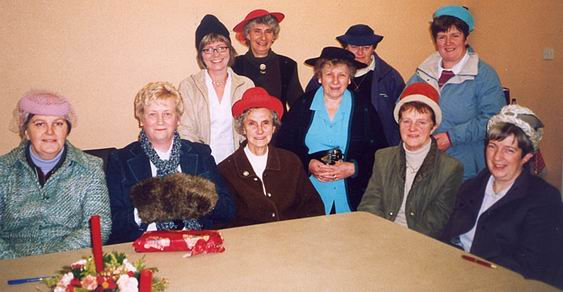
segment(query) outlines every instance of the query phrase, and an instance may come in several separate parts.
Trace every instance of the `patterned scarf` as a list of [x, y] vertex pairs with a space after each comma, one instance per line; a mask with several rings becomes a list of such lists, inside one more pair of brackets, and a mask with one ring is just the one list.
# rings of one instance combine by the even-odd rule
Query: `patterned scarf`
[[142, 129], [139, 136], [139, 141], [144, 152], [149, 158], [150, 161], [154, 164], [157, 169], [157, 176], [164, 176], [170, 174], [176, 173], [180, 160], [180, 152], [181, 144], [179, 135], [176, 131], [174, 134], [172, 151], [169, 160], [163, 160], [159, 157], [145, 133]]
[[[173, 144], [171, 154], [168, 160], [163, 160], [159, 157], [145, 133], [142, 129], [139, 136], [139, 141], [144, 152], [148, 156], [150, 161], [154, 164], [157, 169], [157, 176], [164, 176], [178, 172], [177, 168], [180, 162], [180, 156], [181, 140], [178, 132], [174, 132]], [[157, 230], [181, 230], [184, 228], [192, 230], [200, 230], [202, 226], [197, 219], [185, 219], [181, 220], [165, 221], [156, 222]]]

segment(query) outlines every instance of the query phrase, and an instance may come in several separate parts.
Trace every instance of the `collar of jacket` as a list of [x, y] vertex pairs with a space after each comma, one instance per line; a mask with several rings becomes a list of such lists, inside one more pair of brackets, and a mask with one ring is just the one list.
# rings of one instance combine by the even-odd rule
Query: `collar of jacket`
[[373, 54], [375, 61], [375, 66], [374, 75], [375, 73], [374, 79], [381, 80], [385, 76], [391, 72], [392, 72], [393, 68], [386, 62], [382, 59], [380, 58], [376, 52], [373, 53]]
[[[192, 79], [197, 89], [201, 94], [204, 98], [206, 103], [209, 104], [208, 95], [208, 90], [205, 83], [205, 70], [199, 70], [201, 71], [191, 76]], [[238, 88], [244, 85], [244, 82], [240, 76], [234, 73], [234, 72], [229, 66], [227, 69], [228, 73], [231, 77], [231, 89], [230, 96], [232, 97]], [[234, 100], [231, 101], [234, 103]]]
[[[478, 54], [471, 50], [468, 50], [469, 58], [467, 62], [460, 72], [460, 73], [451, 78], [451, 83], [461, 83], [466, 80], [473, 79], [478, 73], [478, 69], [479, 59]], [[441, 58], [438, 52], [435, 52], [431, 55], [417, 68], [417, 73], [425, 75], [420, 77], [428, 82], [427, 78], [423, 77], [426, 76], [432, 79], [437, 84], [439, 77], [437, 68], [438, 68]]]
[[[437, 152], [437, 145], [436, 141], [432, 136], [431, 141], [431, 147], [415, 177], [413, 184], [414, 185], [424, 180], [432, 174], [438, 157]], [[405, 181], [406, 171], [406, 156], [405, 152], [402, 141], [399, 146], [400, 151], [399, 168], [399, 172], [403, 181]]]
[[[232, 158], [234, 163], [237, 175], [241, 178], [245, 178], [256, 177], [256, 174], [244, 152], [244, 146], [240, 146], [234, 153]], [[268, 156], [265, 171], [281, 171], [281, 161], [277, 149], [269, 144], [268, 152]], [[244, 173], [248, 173], [248, 175], [244, 175]]]
[[[65, 143], [65, 147], [67, 148], [67, 152], [65, 160], [59, 168], [63, 168], [68, 167], [71, 163], [76, 163], [81, 166], [88, 165], [88, 158], [84, 155], [80, 155], [79, 152], [80, 150], [75, 147], [67, 140]], [[22, 140], [19, 145], [15, 149], [10, 152], [11, 156], [4, 162], [7, 167], [13, 166], [14, 164], [19, 163], [28, 168], [29, 170], [34, 171], [28, 163], [25, 152], [25, 148], [27, 144], [27, 140]], [[5, 156], [8, 157], [8, 155]]]
[[[482, 216], [486, 213], [489, 213], [513, 201], [518, 200], [530, 194], [527, 191], [532, 175], [528, 173], [524, 168], [521, 173], [516, 179], [514, 183], [504, 197], [490, 207]], [[474, 192], [477, 197], [475, 201], [480, 207], [484, 199], [486, 186], [489, 178], [492, 175], [486, 167], [476, 178], [479, 182], [479, 188], [478, 192]], [[478, 212], [479, 208], [475, 211]]]
[[[149, 157], [144, 152], [139, 142], [135, 142], [134, 146], [130, 150], [131, 157], [127, 161], [128, 170], [131, 172], [137, 181], [152, 177]], [[180, 165], [183, 173], [195, 174], [198, 166], [198, 156], [196, 153], [192, 153], [192, 148], [188, 141], [181, 140], [180, 158]]]

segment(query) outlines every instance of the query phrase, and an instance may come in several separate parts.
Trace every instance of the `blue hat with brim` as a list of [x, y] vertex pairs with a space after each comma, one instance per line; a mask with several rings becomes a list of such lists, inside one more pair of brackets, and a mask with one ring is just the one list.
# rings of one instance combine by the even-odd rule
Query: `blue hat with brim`
[[336, 38], [343, 46], [348, 45], [364, 46], [371, 45], [375, 45], [379, 43], [383, 38], [383, 36], [375, 34], [373, 29], [367, 25], [361, 24], [351, 26], [344, 35], [339, 36]]
[[451, 16], [458, 18], [463, 21], [468, 25], [470, 33], [474, 30], [475, 25], [474, 24], [474, 19], [469, 10], [461, 6], [445, 6], [438, 9], [434, 12], [433, 18], [435, 18], [446, 15]]

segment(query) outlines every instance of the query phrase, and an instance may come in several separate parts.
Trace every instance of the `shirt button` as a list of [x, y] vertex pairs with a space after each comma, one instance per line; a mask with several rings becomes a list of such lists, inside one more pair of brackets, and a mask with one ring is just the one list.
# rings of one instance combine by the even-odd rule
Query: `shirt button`
[[274, 218], [275, 217], [275, 213], [272, 213], [272, 217]]
[[271, 193], [267, 193], [267, 196], [270, 197], [271, 197]]
[[258, 178], [254, 177], [256, 178], [253, 178], [254, 181], [258, 181]]
[[389, 215], [392, 216], [393, 216], [393, 212], [389, 212]]
[[411, 211], [410, 214], [410, 216], [414, 216], [415, 214], [415, 213]]

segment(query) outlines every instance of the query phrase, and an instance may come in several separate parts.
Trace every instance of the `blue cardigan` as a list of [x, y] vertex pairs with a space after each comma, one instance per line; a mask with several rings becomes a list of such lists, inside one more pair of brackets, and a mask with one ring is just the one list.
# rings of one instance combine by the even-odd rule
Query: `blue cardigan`
[[[149, 159], [143, 150], [139, 142], [133, 142], [124, 148], [114, 151], [110, 156], [108, 163], [107, 177], [112, 217], [112, 231], [109, 244], [133, 241], [139, 237], [144, 232], [134, 220], [134, 209], [129, 196], [130, 189], [137, 183], [152, 176]], [[209, 146], [203, 144], [190, 142], [186, 140], [181, 140], [180, 165], [183, 173], [204, 177], [215, 183], [219, 198], [213, 212], [197, 220], [202, 224], [204, 229], [212, 229], [218, 223], [227, 223], [234, 217], [235, 211], [234, 202], [227, 188], [220, 177]]]

